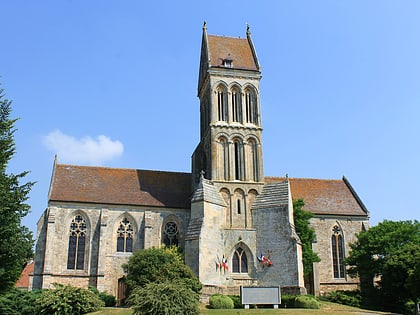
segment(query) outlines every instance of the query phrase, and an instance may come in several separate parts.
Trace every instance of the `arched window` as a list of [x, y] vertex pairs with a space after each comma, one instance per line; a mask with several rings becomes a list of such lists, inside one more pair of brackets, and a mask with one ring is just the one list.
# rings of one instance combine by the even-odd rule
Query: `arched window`
[[124, 218], [120, 223], [117, 230], [117, 252], [133, 252], [133, 236], [134, 232], [133, 228], [131, 224], [127, 218]]
[[259, 179], [259, 171], [258, 152], [258, 145], [256, 141], [252, 139], [248, 141], [249, 147], [249, 152], [250, 156], [249, 157], [251, 164], [251, 180], [256, 181], [260, 180]]
[[71, 269], [82, 270], [84, 269], [85, 249], [86, 239], [86, 222], [84, 218], [80, 215], [76, 215], [71, 222], [70, 226], [69, 235], [68, 254], [67, 269]]
[[169, 221], [165, 224], [164, 228], [163, 237], [163, 243], [167, 246], [178, 246], [179, 231], [177, 223], [173, 221]]
[[242, 115], [240, 91], [236, 88], [233, 88], [231, 92], [231, 101], [233, 120], [235, 122], [242, 122]]
[[228, 143], [225, 138], [221, 138], [219, 141], [219, 153], [218, 155], [219, 159], [217, 168], [219, 173], [218, 177], [219, 179], [228, 180], [229, 165], [228, 156]]
[[344, 278], [345, 274], [344, 275], [345, 270], [344, 263], [344, 248], [343, 235], [342, 231], [338, 225], [335, 225], [332, 230], [333, 232], [331, 239], [332, 245], [332, 258], [334, 278]]
[[239, 140], [235, 140], [234, 143], [234, 179], [237, 180], [243, 180], [244, 178], [244, 160], [243, 149], [243, 145]]
[[226, 96], [226, 91], [221, 87], [217, 89], [217, 95], [218, 115], [218, 121], [227, 121], [227, 115]]
[[238, 247], [235, 251], [232, 258], [232, 272], [237, 273], [248, 273], [248, 265], [247, 256], [244, 250], [240, 247]]
[[245, 93], [245, 97], [246, 117], [246, 122], [249, 123], [257, 124], [258, 123], [258, 119], [257, 104], [255, 95], [251, 90], [247, 90]]

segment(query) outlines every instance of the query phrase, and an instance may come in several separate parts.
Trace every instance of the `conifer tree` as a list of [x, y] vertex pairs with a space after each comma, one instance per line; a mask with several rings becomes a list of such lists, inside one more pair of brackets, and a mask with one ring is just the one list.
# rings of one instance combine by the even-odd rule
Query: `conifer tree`
[[24, 202], [28, 199], [28, 195], [34, 183], [30, 182], [23, 184], [19, 182], [27, 175], [27, 171], [17, 174], [8, 174], [8, 164], [15, 153], [15, 145], [14, 136], [16, 119], [10, 119], [12, 102], [5, 98], [4, 90], [0, 88], [0, 224], [0, 292], [11, 288], [18, 279], [24, 265], [27, 261], [33, 255], [32, 250], [33, 241], [31, 231], [26, 227], [22, 225], [22, 220], [29, 212], [30, 206]]

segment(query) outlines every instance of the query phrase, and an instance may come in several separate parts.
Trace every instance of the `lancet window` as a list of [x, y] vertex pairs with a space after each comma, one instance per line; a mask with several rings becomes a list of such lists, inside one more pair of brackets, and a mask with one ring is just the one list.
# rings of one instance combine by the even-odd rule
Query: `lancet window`
[[86, 236], [86, 222], [82, 215], [76, 215], [71, 222], [69, 230], [68, 256], [67, 263], [67, 269], [80, 270], [84, 269], [85, 256]]
[[245, 252], [242, 248], [243, 247], [238, 247], [235, 251], [232, 258], [232, 272], [235, 273], [248, 273], [248, 265], [247, 256]]
[[332, 230], [333, 232], [331, 237], [332, 247], [332, 256], [333, 270], [334, 278], [344, 278], [345, 274], [344, 275], [345, 270], [344, 261], [344, 247], [343, 234], [341, 228], [337, 225], [335, 225]]

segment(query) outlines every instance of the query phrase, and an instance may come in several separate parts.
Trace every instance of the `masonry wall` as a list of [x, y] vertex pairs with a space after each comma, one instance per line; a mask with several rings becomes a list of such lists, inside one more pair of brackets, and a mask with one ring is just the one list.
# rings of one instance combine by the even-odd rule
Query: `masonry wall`
[[359, 279], [350, 277], [346, 274], [341, 278], [334, 278], [332, 259], [332, 251], [331, 238], [333, 234], [333, 226], [338, 225], [342, 231], [345, 246], [344, 251], [345, 258], [349, 255], [350, 249], [349, 244], [356, 242], [356, 234], [362, 231], [362, 223], [365, 228], [369, 228], [369, 220], [365, 217], [326, 216], [316, 216], [310, 220], [311, 226], [315, 229], [316, 237], [316, 242], [312, 244], [313, 249], [319, 256], [321, 261], [315, 265], [319, 280], [319, 287], [316, 292], [322, 295], [328, 292], [338, 290], [352, 290], [358, 288]]

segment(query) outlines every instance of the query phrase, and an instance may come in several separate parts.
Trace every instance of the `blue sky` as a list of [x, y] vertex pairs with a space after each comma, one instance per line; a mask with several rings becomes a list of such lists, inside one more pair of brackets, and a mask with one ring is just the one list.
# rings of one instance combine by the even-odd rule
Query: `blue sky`
[[57, 153], [59, 163], [190, 172], [190, 156], [199, 140], [199, 104], [197, 96], [197, 81], [203, 21], [207, 21], [208, 34], [245, 37], [248, 22], [262, 69], [261, 94], [265, 175], [331, 179], [347, 177], [371, 213], [371, 225], [386, 220], [420, 219], [420, 213], [415, 197], [419, 195], [420, 162], [420, 34], [420, 1], [371, 0], [315, 1], [122, 1], [28, 1], [2, 1], [0, 80], [7, 97], [13, 101], [12, 117], [20, 117], [16, 125], [16, 156], [10, 161], [10, 171], [16, 173], [27, 170], [31, 172], [25, 179], [37, 182], [30, 195], [31, 213], [23, 222], [35, 232], [37, 220], [46, 207], [54, 157]]

